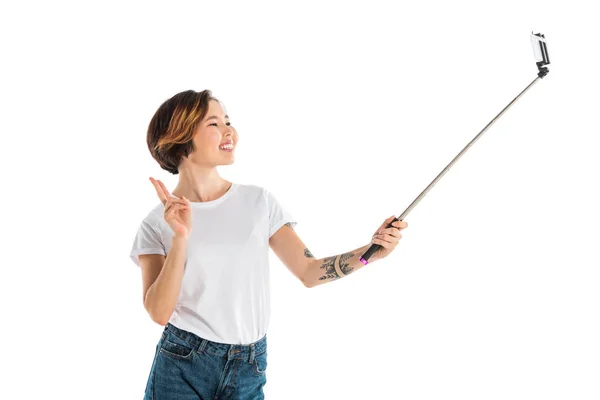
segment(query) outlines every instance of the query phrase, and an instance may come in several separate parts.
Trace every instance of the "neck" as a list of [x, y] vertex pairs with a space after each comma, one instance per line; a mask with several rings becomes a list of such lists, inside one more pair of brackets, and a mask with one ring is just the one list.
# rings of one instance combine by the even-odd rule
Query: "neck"
[[177, 186], [171, 193], [178, 197], [185, 196], [191, 202], [205, 202], [214, 200], [220, 197], [229, 190], [231, 183], [218, 175], [215, 167], [208, 170], [204, 170], [197, 168], [193, 170], [183, 168], [179, 170], [179, 181]]

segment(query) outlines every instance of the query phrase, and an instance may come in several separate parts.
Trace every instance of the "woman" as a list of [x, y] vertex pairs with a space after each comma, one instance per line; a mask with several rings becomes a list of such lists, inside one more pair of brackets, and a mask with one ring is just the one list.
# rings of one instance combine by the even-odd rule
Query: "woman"
[[[216, 166], [232, 164], [239, 137], [220, 101], [208, 90], [200, 92], [189, 90], [177, 94], [163, 103], [152, 118], [147, 133], [147, 144], [152, 155], [162, 168], [180, 177], [177, 187], [170, 193], [162, 182], [150, 178], [161, 202], [142, 220], [129, 256], [142, 270], [144, 306], [153, 321], [165, 327], [157, 345], [145, 392], [145, 399], [264, 399], [263, 388], [266, 383], [267, 353], [266, 335], [270, 314], [268, 251], [270, 247], [291, 272], [308, 288], [338, 279], [363, 266], [358, 259], [372, 243], [344, 254], [316, 260], [293, 230], [297, 222], [271, 192], [259, 186], [229, 182], [218, 175]], [[395, 217], [391, 216], [380, 226], [372, 242], [384, 246], [370, 258], [370, 263], [387, 256], [397, 245], [406, 222], [396, 221], [393, 228], [383, 229]]]

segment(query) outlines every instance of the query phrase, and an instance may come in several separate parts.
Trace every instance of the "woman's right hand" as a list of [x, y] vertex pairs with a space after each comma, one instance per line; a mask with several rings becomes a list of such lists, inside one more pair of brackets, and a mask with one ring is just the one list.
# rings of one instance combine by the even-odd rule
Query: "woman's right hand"
[[164, 207], [164, 218], [173, 231], [175, 236], [179, 236], [188, 239], [191, 232], [192, 222], [190, 202], [183, 195], [181, 199], [179, 199], [172, 197], [164, 184], [160, 181], [149, 177], [150, 180], [156, 189], [158, 196]]

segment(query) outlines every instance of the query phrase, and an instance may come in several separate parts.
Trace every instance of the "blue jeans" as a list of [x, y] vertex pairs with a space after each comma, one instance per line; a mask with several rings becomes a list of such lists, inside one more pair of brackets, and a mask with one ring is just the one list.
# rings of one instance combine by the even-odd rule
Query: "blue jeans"
[[247, 345], [233, 345], [213, 342], [167, 323], [157, 346], [145, 391], [144, 400], [166, 400], [170, 399], [187, 400], [264, 400], [263, 387], [266, 383], [267, 351], [266, 334], [262, 339]]

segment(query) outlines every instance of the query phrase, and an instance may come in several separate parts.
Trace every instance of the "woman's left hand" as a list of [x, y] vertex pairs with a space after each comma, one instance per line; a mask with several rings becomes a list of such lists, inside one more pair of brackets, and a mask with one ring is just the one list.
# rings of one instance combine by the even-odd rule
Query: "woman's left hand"
[[373, 255], [376, 260], [385, 258], [394, 250], [402, 237], [401, 230], [406, 228], [408, 225], [406, 221], [396, 221], [392, 223], [393, 227], [386, 228], [396, 217], [392, 216], [387, 218], [372, 237], [372, 243], [381, 245], [382, 247], [377, 250]]

